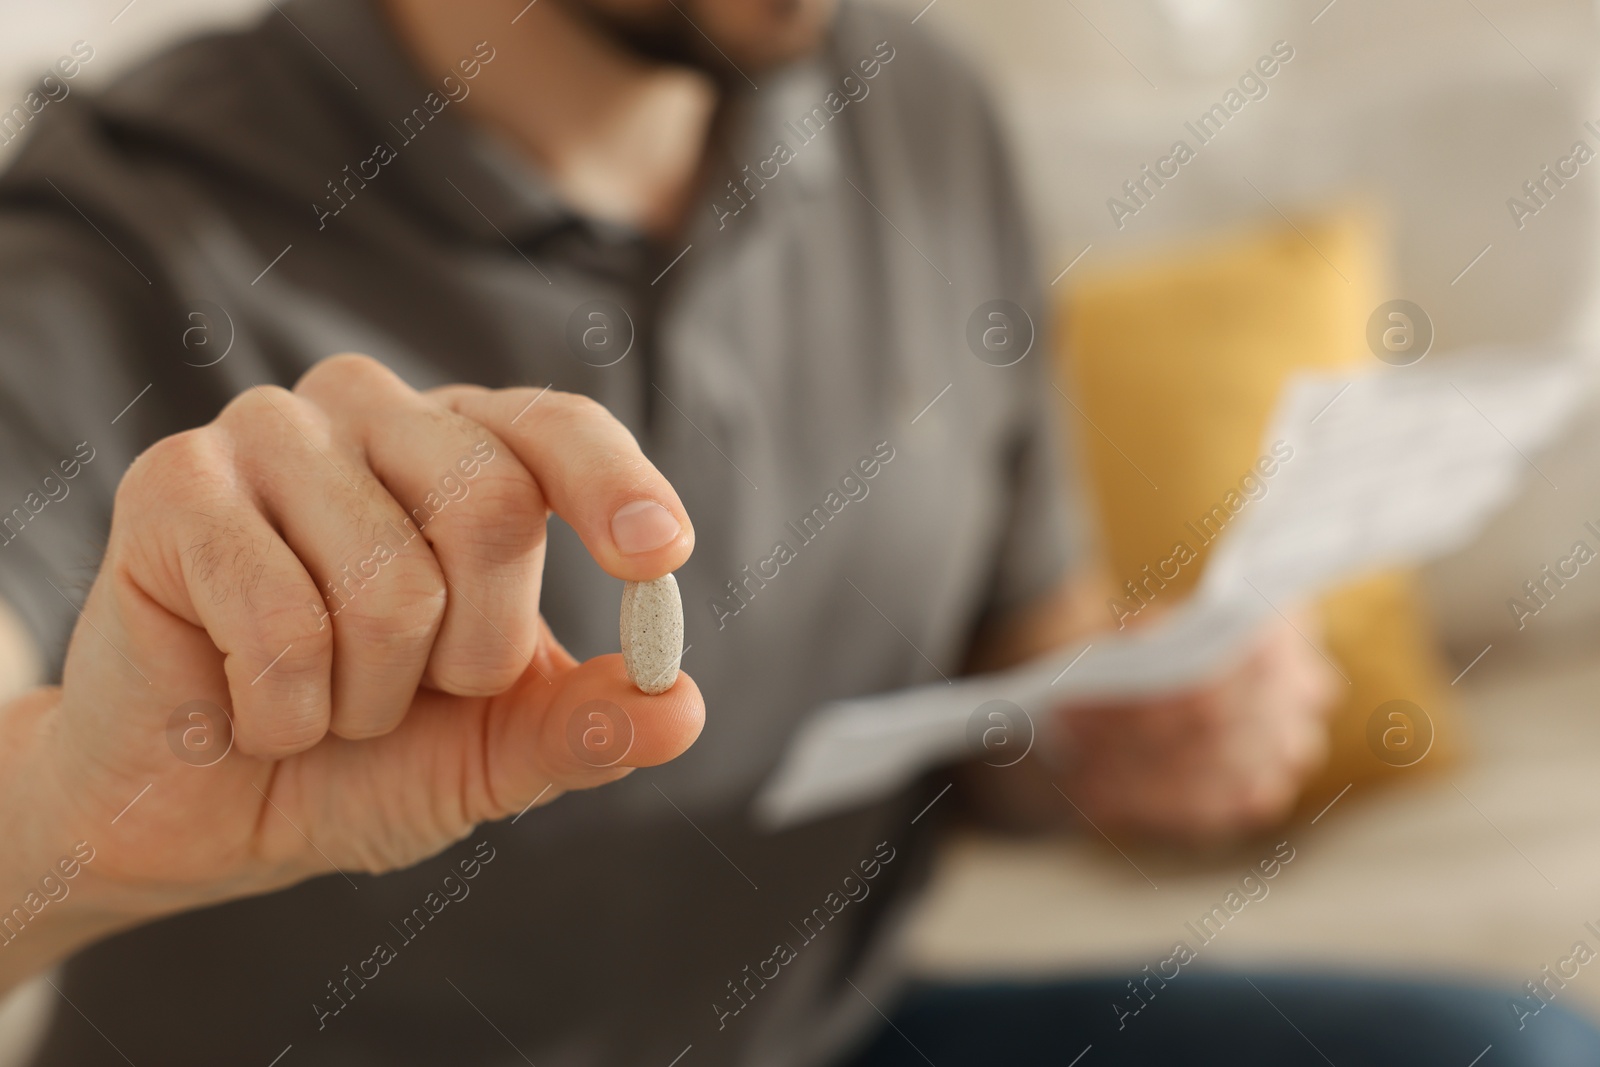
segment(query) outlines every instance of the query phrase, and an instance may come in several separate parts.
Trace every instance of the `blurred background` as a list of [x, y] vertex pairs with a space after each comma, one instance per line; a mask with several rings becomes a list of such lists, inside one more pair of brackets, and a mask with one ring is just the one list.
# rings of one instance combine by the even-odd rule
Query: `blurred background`
[[[1275, 388], [1295, 366], [1377, 362], [1365, 339], [1369, 316], [1388, 300], [1411, 300], [1431, 323], [1433, 361], [1482, 345], [1504, 346], [1510, 359], [1565, 345], [1600, 350], [1600, 159], [1546, 190], [1538, 212], [1517, 220], [1507, 203], [1582, 142], [1600, 154], [1600, 13], [1590, 0], [895, 0], [915, 23], [966, 50], [994, 88], [1022, 167], [1050, 295], [1065, 317], [1061, 375], [1088, 415], [1175, 494], [1157, 499], [1068, 410], [1103, 517], [1112, 573], [1119, 585], [1195, 501], [1213, 501], [1249, 464]], [[1324, 604], [1329, 643], [1358, 681], [1337, 725], [1334, 760], [1293, 821], [1266, 840], [1201, 858], [1098, 837], [1048, 842], [970, 833], [953, 842], [910, 940], [921, 969], [936, 975], [1138, 969], [1167, 957], [1174, 942], [1282, 839], [1297, 858], [1203, 955], [1207, 965], [1309, 965], [1479, 977], [1517, 988], [1570, 952], [1600, 915], [1600, 567], [1567, 582], [1522, 629], [1507, 603], [1581, 539], [1600, 547], [1583, 523], [1600, 520], [1600, 420], [1591, 406], [1538, 463], [1517, 500], [1470, 548], [1415, 575], [1385, 575]], [[73, 90], [105, 81], [182, 34], [251, 20], [270, 8], [260, 0], [8, 0], [0, 5], [0, 100], [12, 101], [76, 39], [96, 51]], [[1221, 131], [1140, 205], [1124, 191], [1200, 118], [1282, 41], [1293, 53]], [[1417, 709], [1418, 747], [1396, 754], [1370, 741], [1371, 715], [1396, 698]], [[1201, 369], [1236, 401], [1230, 430], [1179, 417]], [[1561, 992], [1563, 1002], [1600, 1015], [1600, 978], [1577, 979]], [[1138, 210], [1117, 220], [1107, 202], [1113, 196]]]
[[[1176, 385], [1141, 377], [1134, 386], [1158, 407], [1111, 427], [1115, 400], [1079, 393], [1080, 404], [1166, 489], [1161, 449], [1138, 450], [1160, 432], [1160, 404], [1220, 341], [1250, 344], [1263, 364], [1374, 360], [1363, 335], [1369, 315], [1385, 300], [1410, 299], [1432, 319], [1434, 360], [1481, 345], [1508, 345], [1508, 359], [1551, 345], [1597, 346], [1600, 172], [1584, 167], [1519, 228], [1506, 202], [1581, 142], [1599, 150], [1597, 14], [1588, 0], [1020, 0], [907, 0], [903, 10], [973, 53], [987, 73], [1010, 125], [1038, 223], [1045, 278], [1070, 317], [1065, 328], [1079, 389], [1109, 388], [1129, 360], [1147, 373], [1167, 365]], [[1208, 965], [1314, 966], [1477, 977], [1518, 988], [1567, 954], [1600, 912], [1600, 659], [1600, 579], [1584, 575], [1562, 587], [1520, 631], [1507, 602], [1580, 539], [1598, 543], [1582, 526], [1600, 514], [1600, 422], [1590, 406], [1539, 464], [1514, 504], [1468, 549], [1403, 582], [1401, 609], [1415, 610], [1426, 633], [1391, 633], [1383, 605], [1361, 628], [1405, 657], [1349, 716], [1362, 726], [1384, 699], [1412, 699], [1430, 713], [1441, 747], [1412, 764], [1346, 743], [1296, 819], [1270, 838], [1290, 841], [1298, 856], [1263, 903], [1250, 905], [1203, 954]], [[1165, 957], [1191, 921], [1221, 899], [1263, 847], [1198, 859], [1120, 843], [1126, 858], [1092, 835], [1064, 845], [969, 836], [952, 849], [914, 939], [923, 967], [941, 973], [1106, 969], [1132, 977]], [[1106, 201], [1171, 149], [1193, 123], [1280, 40], [1295, 53], [1223, 130], [1119, 228]], [[1111, 533], [1168, 545], [1172, 538], [1122, 528], [1149, 487], [1115, 464], [1097, 483]], [[1575, 980], [1559, 993], [1564, 1003], [1600, 1015], [1600, 981]], [[1225, 487], [1255, 455], [1253, 442], [1212, 477]], [[1151, 327], [1172, 298], [1193, 311], [1186, 321]], [[1093, 463], [1095, 436], [1070, 412]], [[1274, 321], [1286, 305], [1299, 323]]]

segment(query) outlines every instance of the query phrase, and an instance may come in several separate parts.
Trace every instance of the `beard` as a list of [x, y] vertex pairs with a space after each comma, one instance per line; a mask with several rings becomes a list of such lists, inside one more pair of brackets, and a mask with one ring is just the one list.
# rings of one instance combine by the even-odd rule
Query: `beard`
[[702, 73], [722, 84], [738, 75], [678, 7], [679, 0], [660, 12], [642, 15], [623, 15], [608, 11], [588, 0], [551, 0], [574, 19], [592, 29], [625, 51], [645, 61], [690, 68]]

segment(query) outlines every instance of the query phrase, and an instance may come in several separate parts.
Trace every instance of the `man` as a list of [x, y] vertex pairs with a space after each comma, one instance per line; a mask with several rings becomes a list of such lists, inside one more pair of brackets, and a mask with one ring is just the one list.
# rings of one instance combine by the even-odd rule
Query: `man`
[[[0, 712], [0, 818], [15, 829], [0, 875], [12, 912], [0, 958], [7, 987], [70, 956], [40, 1063], [261, 1063], [822, 1064], [870, 1041], [901, 987], [890, 944], [946, 808], [918, 818], [951, 776], [869, 807], [774, 835], [751, 824], [747, 805], [800, 718], [819, 702], [1020, 660], [1072, 631], [1070, 569], [1087, 561], [1076, 517], [1065, 509], [1043, 359], [991, 367], [965, 344], [970, 313], [997, 298], [1041, 314], [1021, 220], [988, 109], [966, 73], [904, 19], [829, 1], [436, 0], [290, 0], [250, 32], [183, 45], [94, 99], [53, 102], [0, 187], [5, 496], [0, 582], [62, 677]], [[1210, 836], [1278, 815], [1318, 753], [1327, 682], [1317, 657], [1286, 627], [1212, 689], [1146, 708], [1083, 714], [1064, 783], [1094, 817], [1137, 828]], [[660, 697], [632, 689], [615, 654], [618, 582], [674, 572], [687, 597], [686, 673]], [[973, 783], [990, 799], [1028, 800], [1051, 771], [1045, 763]], [[1088, 1023], [1029, 1046], [1041, 1057], [1076, 1049]]]

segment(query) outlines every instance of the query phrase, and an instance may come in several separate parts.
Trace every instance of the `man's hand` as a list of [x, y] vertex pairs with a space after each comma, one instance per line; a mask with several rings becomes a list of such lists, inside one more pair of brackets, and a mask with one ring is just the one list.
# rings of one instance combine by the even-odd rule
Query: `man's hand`
[[1323, 658], [1289, 622], [1277, 622], [1265, 631], [1246, 660], [1207, 688], [1140, 705], [1065, 709], [1060, 716], [1060, 760], [1068, 767], [1060, 786], [1087, 818], [1106, 831], [1122, 830], [1193, 841], [1223, 838], [1271, 824], [1289, 811], [1305, 778], [1327, 755], [1326, 718], [1339, 680]]
[[[552, 635], [538, 611], [548, 514], [567, 520], [604, 571], [623, 579], [647, 580], [677, 569], [692, 552], [693, 532], [678, 496], [619, 423], [594, 401], [565, 393], [451, 387], [420, 395], [371, 359], [345, 356], [321, 362], [291, 391], [261, 386], [238, 396], [212, 424], [159, 441], [133, 464], [119, 487], [106, 557], [72, 638], [61, 688], [39, 690], [0, 711], [0, 806], [10, 840], [0, 872], [1, 900], [19, 899], [78, 840], [94, 849], [67, 899], [33, 925], [94, 914], [63, 946], [144, 918], [286, 885], [319, 873], [381, 871], [415, 863], [465, 836], [473, 826], [676, 757], [696, 739], [704, 718], [700, 693], [686, 674], [663, 696], [644, 696], [627, 681], [619, 654], [577, 663]], [[30, 927], [6, 952], [47, 959], [50, 936]]]

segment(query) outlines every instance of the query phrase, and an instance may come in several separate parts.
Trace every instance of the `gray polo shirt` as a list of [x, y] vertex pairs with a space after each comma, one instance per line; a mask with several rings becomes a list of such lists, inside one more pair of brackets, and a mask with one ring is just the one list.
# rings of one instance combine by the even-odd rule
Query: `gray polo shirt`
[[[452, 381], [553, 386], [594, 396], [626, 423], [677, 488], [696, 524], [699, 548], [683, 570], [689, 669], [707, 697], [708, 727], [685, 758], [481, 831], [437, 858], [388, 877], [334, 877], [143, 927], [80, 954], [59, 983], [78, 1010], [58, 1011], [40, 1064], [264, 1064], [292, 1044], [282, 1064], [666, 1065], [692, 1044], [684, 1065], [822, 1063], [877, 1022], [897, 979], [888, 940], [918, 878], [939, 813], [910, 822], [946, 779], [869, 809], [772, 835], [751, 824], [747, 805], [799, 720], [821, 701], [955, 676], [983, 617], [1041, 594], [1060, 578], [1080, 539], [1067, 513], [1042, 340], [1018, 363], [968, 342], [997, 324], [979, 306], [1008, 299], [1044, 321], [1010, 175], [989, 108], [966, 70], [906, 20], [848, 2], [819, 54], [734, 93], [718, 130], [712, 179], [679, 239], [660, 244], [568, 211], [519, 157], [462, 119], [458, 98], [508, 60], [489, 42], [450, 71], [414, 70], [364, 0], [290, 0], [251, 31], [183, 44], [94, 98], [78, 91], [31, 120], [28, 143], [0, 182], [0, 583], [56, 661], [99, 560], [115, 484], [133, 456], [157, 438], [210, 420], [231, 396], [258, 382], [290, 384], [317, 359], [345, 349], [373, 354], [419, 388]], [[616, 650], [619, 589], [554, 522], [542, 607], [556, 632], [579, 657]]]

